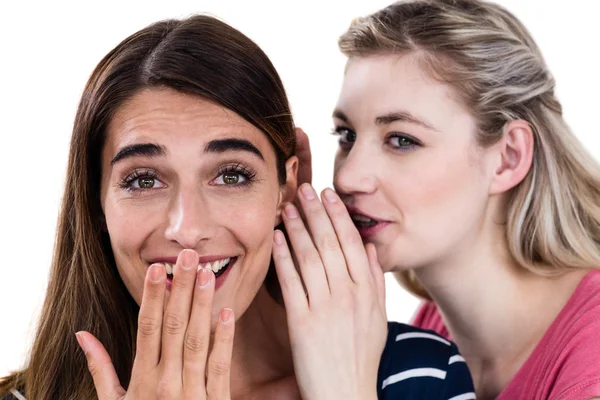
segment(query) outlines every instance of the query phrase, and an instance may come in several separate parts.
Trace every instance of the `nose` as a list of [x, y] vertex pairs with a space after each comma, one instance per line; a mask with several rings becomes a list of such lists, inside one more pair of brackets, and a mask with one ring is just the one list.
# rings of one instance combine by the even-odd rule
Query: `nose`
[[173, 200], [168, 211], [168, 224], [165, 232], [165, 236], [168, 240], [178, 242], [183, 248], [194, 249], [204, 240], [208, 239], [211, 235], [211, 229], [210, 216], [205, 201], [196, 189], [180, 190], [177, 195]]
[[368, 146], [362, 145], [358, 140], [349, 151], [344, 153], [339, 152], [336, 157], [334, 171], [334, 189], [341, 195], [347, 195], [366, 194], [375, 192], [377, 188], [377, 166], [376, 157], [374, 157], [374, 152], [370, 151]]

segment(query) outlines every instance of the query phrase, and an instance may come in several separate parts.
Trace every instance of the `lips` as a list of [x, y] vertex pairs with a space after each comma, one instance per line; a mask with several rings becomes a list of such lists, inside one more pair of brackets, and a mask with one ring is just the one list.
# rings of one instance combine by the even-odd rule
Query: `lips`
[[366, 216], [362, 214], [351, 214], [351, 217], [354, 223], [357, 227], [367, 227], [376, 225], [379, 221], [376, 220]]
[[348, 211], [353, 222], [360, 234], [363, 239], [371, 238], [372, 237], [379, 232], [391, 222], [374, 216], [363, 211], [355, 207], [347, 206]]

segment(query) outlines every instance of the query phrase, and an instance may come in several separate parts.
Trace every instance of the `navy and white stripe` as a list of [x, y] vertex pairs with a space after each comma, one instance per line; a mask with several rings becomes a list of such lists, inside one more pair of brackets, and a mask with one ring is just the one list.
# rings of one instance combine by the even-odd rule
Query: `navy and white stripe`
[[459, 353], [457, 347], [453, 343], [431, 331], [424, 330], [404, 324], [389, 322], [387, 342], [382, 357], [378, 373], [378, 399], [383, 400], [401, 399], [406, 400], [471, 400], [476, 398], [471, 377], [464, 359]]
[[22, 392], [17, 389], [12, 389], [9, 393], [4, 396], [1, 397], [0, 400], [26, 400], [25, 396], [22, 393]]
[[18, 400], [26, 400], [26, 399], [18, 390], [14, 389], [11, 392], [12, 395]]
[[[389, 321], [387, 342], [381, 360], [378, 373], [378, 399], [383, 400], [470, 400], [476, 399], [470, 373], [463, 358], [454, 344], [431, 331], [427, 331], [407, 325]], [[1, 400], [26, 400], [20, 391], [15, 390]]]

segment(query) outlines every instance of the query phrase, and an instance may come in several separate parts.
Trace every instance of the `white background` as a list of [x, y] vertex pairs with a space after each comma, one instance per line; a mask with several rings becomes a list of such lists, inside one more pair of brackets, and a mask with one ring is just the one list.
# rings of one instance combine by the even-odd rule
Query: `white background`
[[[257, 42], [269, 56], [280, 73], [289, 95], [296, 123], [308, 132], [312, 142], [314, 162], [314, 184], [318, 190], [330, 185], [336, 140], [329, 133], [331, 129], [330, 116], [339, 91], [345, 59], [337, 50], [337, 38], [354, 18], [388, 5], [391, 0], [327, 0], [315, 1], [221, 0], [113, 1], [68, 3], [64, 1], [2, 1], [0, 8], [0, 148], [0, 245], [2, 276], [0, 280], [0, 376], [22, 365], [44, 295], [54, 239], [56, 221], [62, 190], [72, 124], [77, 103], [85, 82], [98, 61], [122, 39], [156, 20], [184, 16], [197, 12], [207, 12], [222, 18]], [[523, 20], [538, 42], [558, 82], [558, 94], [564, 105], [566, 118], [578, 136], [600, 160], [600, 139], [598, 128], [600, 82], [598, 55], [600, 0], [498, 0]], [[388, 276], [388, 306], [390, 319], [407, 322], [415, 311], [417, 300], [400, 289], [392, 278]]]

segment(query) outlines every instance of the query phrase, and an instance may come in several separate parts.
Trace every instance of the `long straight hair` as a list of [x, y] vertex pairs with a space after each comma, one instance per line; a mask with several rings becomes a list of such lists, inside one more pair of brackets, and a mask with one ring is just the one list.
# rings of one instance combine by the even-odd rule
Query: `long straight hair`
[[35, 338], [26, 367], [0, 382], [0, 397], [15, 388], [25, 391], [27, 398], [37, 400], [75, 400], [96, 398], [95, 388], [83, 354], [77, 345], [74, 333], [80, 330], [90, 331], [103, 343], [111, 357], [121, 383], [127, 388], [135, 354], [138, 306], [130, 295], [118, 274], [100, 204], [100, 158], [109, 122], [119, 107], [143, 88], [169, 88], [208, 99], [233, 111], [264, 132], [275, 150], [280, 184], [286, 181], [285, 161], [295, 152], [295, 134], [288, 101], [280, 78], [266, 55], [255, 43], [235, 29], [212, 17], [199, 15], [182, 20], [167, 20], [153, 24], [128, 37], [102, 59], [87, 82], [76, 115], [70, 149], [65, 188], [58, 223], [54, 253], [47, 292]]

